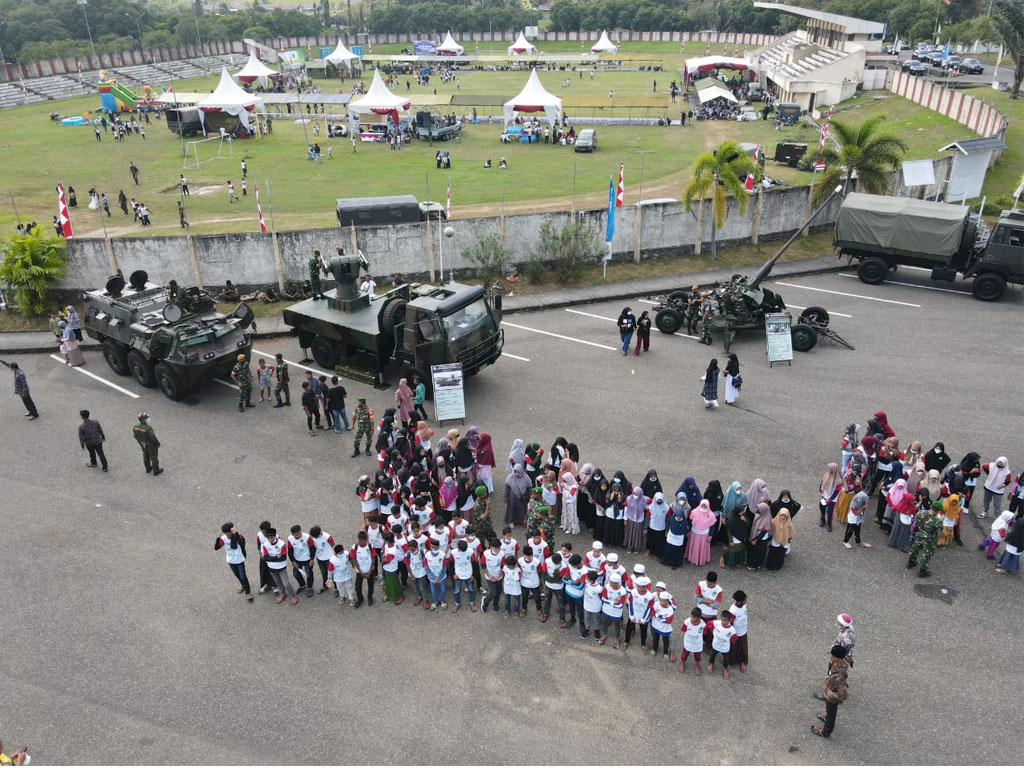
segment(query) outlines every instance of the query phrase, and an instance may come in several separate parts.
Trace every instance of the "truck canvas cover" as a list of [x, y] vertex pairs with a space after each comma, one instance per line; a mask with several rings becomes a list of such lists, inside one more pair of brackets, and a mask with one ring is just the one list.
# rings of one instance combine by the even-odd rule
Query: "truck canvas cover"
[[851, 193], [843, 201], [835, 227], [835, 244], [894, 254], [922, 254], [936, 258], [948, 259], [957, 253], [960, 246], [965, 221], [969, 213], [967, 207], [914, 199]]

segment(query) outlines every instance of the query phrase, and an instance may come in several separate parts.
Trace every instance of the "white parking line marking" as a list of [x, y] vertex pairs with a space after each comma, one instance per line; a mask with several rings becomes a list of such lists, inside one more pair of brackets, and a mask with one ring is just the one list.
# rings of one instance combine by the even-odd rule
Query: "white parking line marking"
[[522, 357], [503, 351], [501, 356], [506, 357], [514, 358], [513, 359], [525, 362], [530, 362], [529, 358]]
[[542, 330], [532, 328], [515, 324], [502, 320], [502, 324], [506, 326], [543, 335], [570, 341], [608, 350], [617, 351], [618, 348], [605, 345], [585, 340], [578, 339]]
[[220, 379], [214, 378], [211, 380], [226, 387], [233, 389], [237, 391], [240, 388], [234, 384]]
[[[852, 319], [852, 316], [850, 315], [828, 310], [830, 316], [834, 316]], [[803, 310], [807, 309], [807, 307], [798, 305], [787, 304], [787, 308]]]
[[[309, 367], [299, 363], [284, 359], [284, 362], [291, 366], [312, 372], [318, 376], [321, 375], [325, 375], [329, 376], [334, 375], [317, 369]], [[268, 358], [275, 359], [275, 355], [270, 353], [254, 349], [252, 351], [259, 355], [262, 355]]]
[[[590, 317], [597, 319], [601, 319], [613, 322], [618, 322], [617, 318], [613, 318], [605, 316], [596, 315], [568, 308], [564, 311]], [[677, 332], [671, 335], [673, 335], [686, 338], [699, 339], [699, 337]]]
[[[79, 366], [76, 366], [71, 369], [85, 375], [110, 387], [126, 395], [135, 399], [139, 399], [140, 395], [132, 392]], [[59, 355], [50, 355], [50, 358], [62, 364], [66, 363]]]
[[921, 305], [907, 302], [903, 302], [856, 294], [847, 293], [831, 290], [782, 282], [777, 282], [776, 285], [812, 291], [855, 298], [916, 308], [921, 308]]
[[[883, 284], [891, 284], [928, 290], [958, 294], [963, 295], [972, 295], [969, 291], [961, 291], [930, 286], [926, 286], [890, 280], [886, 279]], [[840, 276], [856, 279], [860, 279], [854, 275], [844, 274], [840, 274]]]
[[638, 302], [643, 303], [651, 305], [656, 305], [659, 303], [651, 300], [639, 299]]

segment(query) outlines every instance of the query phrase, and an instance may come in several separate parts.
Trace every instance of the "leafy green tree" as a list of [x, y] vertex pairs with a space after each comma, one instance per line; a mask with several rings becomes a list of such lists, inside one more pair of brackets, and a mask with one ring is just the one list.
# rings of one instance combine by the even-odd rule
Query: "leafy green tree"
[[820, 174], [812, 192], [814, 205], [820, 205], [836, 186], [842, 185], [847, 192], [856, 174], [855, 188], [874, 194], [884, 194], [889, 182], [889, 172], [899, 167], [907, 146], [902, 140], [890, 135], [879, 135], [879, 129], [886, 119], [885, 115], [879, 114], [865, 120], [858, 125], [852, 125], [841, 120], [833, 119], [830, 124], [830, 132], [839, 144], [838, 150], [832, 142], [827, 142], [821, 154], [827, 165], [826, 170]]
[[1017, 99], [1021, 85], [1024, 80], [1024, 4], [1019, 0], [994, 0], [992, 20], [995, 29], [999, 34], [1013, 67], [1014, 72], [1013, 83], [1010, 92], [1010, 99]]
[[245, 28], [242, 33], [243, 39], [252, 39], [258, 41], [269, 39], [271, 36], [270, 30], [266, 27], [261, 25], [256, 25]]
[[0, 264], [0, 280], [15, 287], [15, 301], [22, 312], [38, 315], [45, 314], [51, 306], [49, 295], [53, 283], [63, 277], [66, 271], [65, 241], [61, 238], [39, 234], [21, 234], [7, 237], [2, 246], [2, 260]]
[[748, 174], [754, 174], [756, 179], [759, 173], [756, 164], [736, 142], [727, 139], [713, 152], [704, 152], [695, 159], [691, 172], [693, 177], [682, 193], [682, 201], [685, 208], [690, 211], [695, 200], [702, 200], [710, 194], [711, 204], [711, 234], [712, 260], [717, 260], [717, 231], [723, 224], [727, 213], [728, 195], [735, 196], [741, 213], [745, 212], [749, 197], [744, 188], [743, 178]]
[[478, 236], [476, 242], [462, 252], [462, 257], [476, 265], [476, 275], [485, 286], [503, 278], [506, 252], [497, 233], [491, 233], [484, 235]]
[[555, 275], [561, 285], [569, 285], [576, 282], [585, 263], [595, 258], [600, 252], [601, 245], [594, 229], [585, 222], [574, 220], [560, 229], [556, 229], [554, 221], [550, 219], [543, 222], [539, 231], [540, 243], [536, 253], [531, 254], [530, 263], [538, 259], [547, 264], [551, 264]]

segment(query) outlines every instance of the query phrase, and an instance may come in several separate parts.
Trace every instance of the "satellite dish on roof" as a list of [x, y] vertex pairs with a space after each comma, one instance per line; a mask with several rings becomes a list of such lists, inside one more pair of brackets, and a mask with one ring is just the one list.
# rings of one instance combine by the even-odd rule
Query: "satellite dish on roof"
[[110, 296], [115, 298], [120, 297], [121, 294], [125, 285], [124, 277], [119, 274], [115, 274], [109, 278], [106, 284], [106, 291]]
[[165, 320], [170, 323], [175, 323], [180, 321], [184, 313], [182, 309], [179, 305], [173, 303], [169, 303], [163, 308], [162, 313]]
[[137, 291], [140, 291], [144, 290], [148, 281], [148, 275], [146, 271], [142, 270], [136, 270], [129, 276], [129, 283], [132, 288]]

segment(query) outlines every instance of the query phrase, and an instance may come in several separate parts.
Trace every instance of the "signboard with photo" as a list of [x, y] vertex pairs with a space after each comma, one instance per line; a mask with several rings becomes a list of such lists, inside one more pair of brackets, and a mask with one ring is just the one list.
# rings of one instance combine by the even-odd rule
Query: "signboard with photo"
[[767, 313], [765, 317], [765, 323], [767, 343], [767, 353], [770, 364], [785, 361], [791, 365], [793, 354], [791, 330], [792, 315], [785, 313]]
[[464, 376], [461, 363], [431, 365], [431, 374], [433, 389], [435, 418], [439, 423], [448, 420], [464, 420], [465, 416], [464, 383]]

